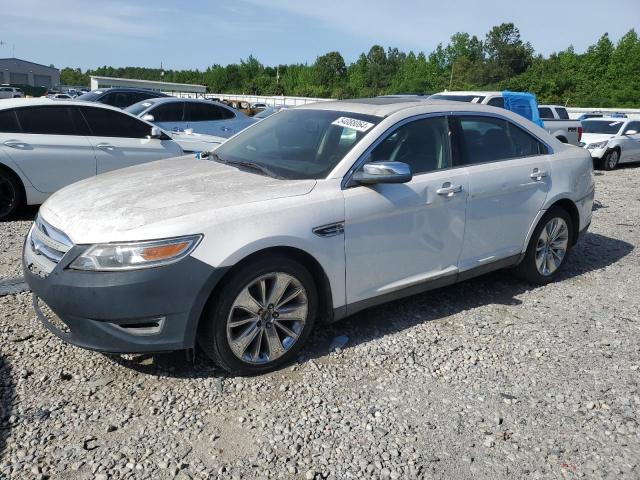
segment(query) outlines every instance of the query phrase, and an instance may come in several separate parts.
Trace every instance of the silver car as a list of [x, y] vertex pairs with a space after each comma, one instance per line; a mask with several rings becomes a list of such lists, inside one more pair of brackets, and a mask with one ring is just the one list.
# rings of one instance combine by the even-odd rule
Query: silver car
[[591, 153], [595, 167], [606, 170], [614, 170], [619, 163], [635, 162], [640, 161], [640, 120], [614, 117], [604, 118], [593, 118], [582, 121], [583, 132], [582, 145]]
[[158, 126], [169, 131], [180, 131], [191, 130], [196, 133], [228, 138], [256, 122], [256, 121], [243, 113], [216, 102], [205, 100], [178, 98], [155, 98], [142, 101], [127, 108], [126, 111]]

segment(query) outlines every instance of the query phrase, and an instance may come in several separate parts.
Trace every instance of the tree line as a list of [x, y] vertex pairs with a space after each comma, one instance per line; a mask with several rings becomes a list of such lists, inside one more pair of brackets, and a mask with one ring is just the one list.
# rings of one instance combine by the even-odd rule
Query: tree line
[[215, 64], [204, 70], [163, 70], [156, 68], [102, 66], [92, 70], [65, 68], [61, 70], [61, 83], [67, 85], [88, 85], [91, 75], [198, 84], [206, 85], [209, 92], [342, 98], [368, 97], [385, 94], [412, 93], [427, 94], [444, 90], [500, 90], [529, 91], [537, 95], [539, 102], [591, 107], [640, 107], [640, 39], [633, 28], [614, 44], [606, 33], [583, 53], [576, 53], [572, 46], [546, 57], [535, 52], [531, 44], [522, 39], [518, 28], [512, 23], [504, 23], [492, 28], [483, 39], [461, 32], [454, 34], [446, 45], [440, 44], [428, 55], [422, 52], [402, 52], [396, 48], [386, 48], [376, 44], [348, 65], [341, 54], [335, 51], [322, 55], [312, 64], [297, 64], [266, 66], [253, 56], [225, 66]]

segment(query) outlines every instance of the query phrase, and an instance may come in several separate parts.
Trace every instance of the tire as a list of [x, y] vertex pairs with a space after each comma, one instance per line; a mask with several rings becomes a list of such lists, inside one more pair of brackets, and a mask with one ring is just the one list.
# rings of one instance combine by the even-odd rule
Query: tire
[[[273, 371], [295, 359], [313, 329], [318, 310], [318, 296], [316, 284], [311, 274], [302, 264], [285, 256], [276, 255], [261, 258], [242, 266], [232, 274], [210, 301], [201, 320], [198, 342], [206, 354], [223, 369], [233, 375], [256, 375]], [[249, 305], [252, 312], [238, 306], [242, 304]], [[284, 289], [279, 295], [276, 286]], [[285, 314], [296, 319], [284, 319]], [[250, 342], [242, 341], [251, 338]]]
[[6, 170], [0, 169], [0, 221], [3, 221], [12, 218], [22, 207], [24, 203], [24, 194], [20, 180], [16, 178], [16, 176]]
[[[532, 235], [524, 257], [520, 264], [516, 267], [515, 272], [517, 276], [533, 284], [543, 285], [554, 281], [560, 273], [567, 260], [572, 246], [571, 242], [574, 226], [570, 216], [563, 208], [553, 207], [545, 213], [536, 227]], [[548, 242], [549, 234], [557, 236], [555, 240]], [[554, 232], [554, 225], [558, 226], [561, 230]], [[557, 248], [551, 248], [553, 244]]]
[[605, 170], [609, 171], [613, 170], [617, 167], [619, 160], [620, 155], [618, 149], [614, 149], [607, 152], [604, 156], [601, 161], [601, 167]]

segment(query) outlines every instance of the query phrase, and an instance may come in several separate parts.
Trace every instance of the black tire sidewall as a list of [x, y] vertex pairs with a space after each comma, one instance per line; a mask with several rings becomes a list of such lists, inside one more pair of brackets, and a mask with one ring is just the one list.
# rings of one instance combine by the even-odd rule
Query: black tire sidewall
[[[303, 347], [311, 332], [315, 323], [318, 312], [318, 296], [316, 283], [310, 273], [301, 263], [284, 256], [273, 256], [258, 259], [254, 262], [250, 262], [234, 272], [216, 296], [202, 321], [205, 322], [200, 342], [209, 342], [204, 349], [213, 353], [213, 360], [218, 363], [226, 370], [236, 375], [255, 375], [272, 371], [292, 361]], [[295, 345], [281, 357], [272, 362], [262, 365], [249, 364], [237, 358], [230, 348], [227, 340], [226, 325], [229, 312], [237, 296], [244, 287], [257, 277], [272, 272], [281, 272], [289, 274], [298, 279], [306, 290], [308, 305], [308, 316], [303, 330]]]
[[[542, 217], [535, 228], [528, 245], [525, 256], [518, 268], [518, 272], [522, 278], [530, 282], [543, 285], [553, 282], [561, 272], [566, 264], [568, 258], [572, 247], [572, 237], [574, 230], [573, 222], [569, 214], [564, 209], [557, 207], [551, 207]], [[535, 261], [536, 248], [541, 231], [548, 223], [552, 219], [557, 217], [562, 218], [566, 223], [569, 230], [569, 238], [566, 253], [560, 266], [551, 275], [545, 276], [538, 271]]]
[[14, 191], [14, 204], [12, 208], [8, 211], [4, 213], [0, 212], [0, 221], [6, 220], [12, 218], [20, 209], [23, 203], [23, 196], [21, 186], [13, 175], [5, 171], [0, 169], [0, 178], [8, 180], [12, 187]]

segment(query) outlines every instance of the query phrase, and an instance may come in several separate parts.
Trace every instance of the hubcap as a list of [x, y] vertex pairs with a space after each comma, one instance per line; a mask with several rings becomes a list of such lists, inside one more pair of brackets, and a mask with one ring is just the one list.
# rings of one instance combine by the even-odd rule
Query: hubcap
[[0, 176], [0, 216], [4, 215], [11, 211], [15, 203], [16, 199], [16, 193], [11, 182], [7, 179]]
[[567, 252], [569, 235], [568, 227], [564, 219], [557, 217], [550, 220], [542, 230], [537, 242], [536, 249], [535, 260], [538, 272], [544, 276], [548, 276], [554, 273], [561, 265]]
[[291, 275], [281, 272], [274, 272], [256, 278], [244, 287], [233, 303], [227, 321], [227, 340], [235, 356], [244, 362], [259, 364], [271, 362], [285, 354], [296, 342], [303, 329], [307, 318], [308, 306], [307, 292], [299, 281]]
[[615, 168], [618, 162], [618, 154], [617, 150], [613, 150], [615, 151], [610, 152], [608, 159], [609, 164], [609, 168], [611, 169]]

